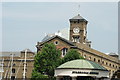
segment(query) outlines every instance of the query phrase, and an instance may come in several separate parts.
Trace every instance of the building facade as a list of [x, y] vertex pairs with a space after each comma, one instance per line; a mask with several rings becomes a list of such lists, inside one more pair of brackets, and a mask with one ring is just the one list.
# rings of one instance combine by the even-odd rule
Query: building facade
[[[20, 79], [20, 80], [25, 77], [25, 78], [29, 79], [27, 78], [31, 78], [31, 74], [34, 66], [34, 57], [35, 53], [31, 51], [28, 49], [27, 48], [26, 57], [26, 62], [25, 59], [25, 50], [24, 50], [20, 52], [2, 52], [1, 55], [2, 53], [2, 58], [4, 62], [1, 64], [3, 64], [3, 68], [4, 72], [2, 74], [2, 80], [12, 79], [10, 80]], [[24, 73], [25, 71], [25, 75]]]
[[[92, 48], [91, 47], [91, 41], [88, 41], [87, 36], [87, 25], [88, 21], [82, 17], [81, 17], [79, 13], [78, 15], [74, 17], [69, 20], [70, 21], [69, 40], [66, 39], [60, 36], [58, 35], [60, 34], [50, 36], [48, 35], [44, 38], [42, 42], [38, 42], [36, 46], [37, 50], [37, 52], [41, 51], [42, 48], [45, 43], [54, 43], [58, 49], [60, 49], [62, 54], [61, 57], [64, 57], [69, 49], [76, 49], [80, 54], [82, 56], [86, 59], [92, 61], [93, 61], [101, 65], [106, 68], [109, 72], [109, 75], [110, 79], [113, 75], [113, 74], [117, 72], [118, 74], [120, 67], [120, 60], [119, 60], [117, 55], [113, 54], [107, 55], [103, 53]], [[34, 66], [34, 59], [35, 53], [27, 49], [26, 60], [25, 59], [25, 50], [24, 50], [20, 52], [1, 52], [0, 54], [4, 54], [1, 57], [1, 59], [4, 59], [3, 66], [3, 71], [1, 71], [2, 73], [2, 79], [6, 79], [11, 78], [13, 80], [17, 78], [31, 78], [32, 71]]]
[[79, 13], [78, 15], [68, 20], [70, 21], [69, 40], [66, 39], [61, 37], [58, 35], [49, 36], [49, 37], [45, 39], [41, 42], [38, 42], [36, 46], [37, 48], [37, 52], [39, 52], [44, 44], [47, 43], [54, 43], [58, 49], [60, 49], [62, 53], [61, 57], [64, 57], [69, 49], [74, 49], [78, 50], [78, 51], [85, 59], [93, 61], [101, 65], [106, 68], [109, 72], [109, 77], [111, 78], [114, 73], [118, 70], [120, 69], [120, 61], [117, 57], [109, 55], [106, 54], [92, 48], [91, 47], [91, 41], [88, 41], [87, 36], [87, 25], [88, 21], [82, 17], [81, 17]]

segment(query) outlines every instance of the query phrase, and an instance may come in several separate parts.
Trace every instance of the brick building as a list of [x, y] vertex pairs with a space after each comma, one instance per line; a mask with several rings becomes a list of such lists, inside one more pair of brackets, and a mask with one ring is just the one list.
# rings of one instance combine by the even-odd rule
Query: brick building
[[[2, 75], [2, 79], [6, 79], [5, 80], [9, 78], [11, 78], [11, 80], [20, 79], [24, 78], [23, 77], [24, 70], [25, 69], [25, 78], [31, 78], [31, 75], [34, 64], [34, 57], [35, 53], [31, 51], [28, 49], [27, 48], [26, 57], [26, 64], [25, 61], [25, 50], [24, 50], [20, 52], [1, 52], [0, 54], [2, 54], [2, 57], [3, 61], [2, 61], [4, 73], [3, 71]], [[26, 65], [26, 67], [24, 68], [24, 65]]]
[[[90, 42], [87, 38], [87, 25], [88, 21], [82, 17], [78, 14], [78, 15], [70, 19], [69, 18], [70, 23], [69, 38], [69, 40], [66, 39], [60, 36], [60, 33], [59, 33], [55, 35], [48, 35], [44, 38], [42, 42], [38, 42], [36, 46], [37, 50], [37, 52], [39, 52], [44, 44], [47, 43], [54, 43], [58, 49], [60, 49], [62, 54], [61, 57], [64, 57], [69, 49], [74, 49], [78, 50], [78, 51], [85, 59], [93, 61], [101, 65], [107, 69], [108, 71], [109, 69], [109, 77], [111, 78], [113, 74], [119, 71], [120, 67], [120, 60], [118, 59], [118, 55], [114, 54], [112, 54], [108, 55], [92, 48], [91, 47], [91, 40]], [[1, 52], [0, 54], [4, 54], [1, 56], [3, 60], [4, 58], [3, 67], [4, 72], [2, 74], [3, 78], [12, 78], [12, 80], [16, 79], [17, 78], [23, 78], [23, 72], [25, 71], [25, 77], [27, 78], [31, 78], [31, 75], [34, 64], [34, 59], [35, 53], [27, 49], [26, 64], [25, 61], [25, 50], [24, 50], [20, 52]], [[24, 65], [26, 65], [26, 69], [24, 70]]]
[[88, 21], [78, 14], [78, 15], [70, 19], [69, 18], [70, 25], [69, 36], [69, 40], [66, 39], [60, 36], [59, 33], [56, 35], [48, 35], [44, 38], [42, 42], [38, 42], [36, 46], [37, 48], [37, 52], [39, 52], [44, 44], [47, 43], [53, 43], [57, 46], [56, 47], [60, 49], [62, 53], [61, 57], [64, 57], [69, 49], [74, 49], [78, 50], [78, 51], [85, 59], [93, 61], [97, 63], [98, 63], [103, 66], [108, 70], [109, 70], [109, 77], [111, 78], [114, 73], [120, 68], [120, 60], [118, 59], [118, 55], [114, 54], [116, 55], [112, 54], [114, 55], [108, 55], [92, 48], [91, 47], [91, 41], [88, 41], [87, 36], [87, 25]]

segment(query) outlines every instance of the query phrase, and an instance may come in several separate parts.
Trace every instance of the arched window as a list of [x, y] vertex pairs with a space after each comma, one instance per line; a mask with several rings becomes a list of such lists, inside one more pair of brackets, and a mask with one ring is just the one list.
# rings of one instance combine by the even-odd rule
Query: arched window
[[114, 65], [113, 66], [114, 68]]
[[107, 65], [108, 65], [107, 61], [106, 64]]
[[63, 48], [62, 51], [62, 56], [65, 56], [68, 50], [68, 48]]
[[100, 60], [97, 61], [100, 63]]
[[91, 60], [91, 57], [89, 57], [89, 60]]
[[95, 57], [94, 60], [95, 61], [96, 61]]

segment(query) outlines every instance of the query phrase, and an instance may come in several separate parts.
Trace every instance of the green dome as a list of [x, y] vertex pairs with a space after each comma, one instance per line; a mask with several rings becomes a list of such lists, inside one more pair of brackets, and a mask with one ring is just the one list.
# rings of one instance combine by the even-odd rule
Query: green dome
[[71, 69], [88, 69], [101, 70], [108, 70], [106, 69], [102, 66], [94, 62], [87, 60], [82, 59], [79, 59], [75, 60], [69, 61], [63, 64], [56, 68], [60, 69], [58, 68], [63, 68], [66, 69], [64, 68], [68, 69], [66, 68]]

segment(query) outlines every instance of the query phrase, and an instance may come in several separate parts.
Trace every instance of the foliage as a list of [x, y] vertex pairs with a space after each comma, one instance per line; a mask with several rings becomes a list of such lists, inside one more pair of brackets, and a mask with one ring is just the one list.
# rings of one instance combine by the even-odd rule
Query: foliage
[[84, 59], [77, 50], [73, 49], [70, 49], [66, 54], [63, 59], [62, 62], [63, 63], [73, 60], [78, 59]]
[[41, 50], [41, 51], [37, 53], [34, 60], [35, 60], [34, 65], [34, 69], [32, 73], [32, 77], [31, 80], [38, 80], [36, 79], [41, 80], [55, 80], [54, 73], [55, 68], [56, 68], [62, 64], [68, 61], [69, 61], [77, 59], [85, 59], [79, 55], [81, 54], [77, 51], [78, 50], [71, 49], [66, 53], [65, 57], [61, 59], [61, 54], [60, 50], [56, 49], [55, 45], [52, 43], [48, 43], [50, 44], [45, 44]]
[[41, 80], [47, 78], [49, 77], [46, 75], [42, 75], [41, 73], [34, 70], [33, 69], [32, 76], [31, 80]]
[[59, 66], [59, 62], [61, 58], [60, 57], [61, 54], [59, 50], [57, 49], [56, 48], [54, 44], [52, 43], [48, 44], [45, 44], [42, 49], [39, 53], [37, 53], [36, 57], [35, 55], [34, 69], [32, 77], [37, 76], [39, 74], [44, 75], [48, 75], [48, 77], [54, 76], [54, 71], [57, 66]]

